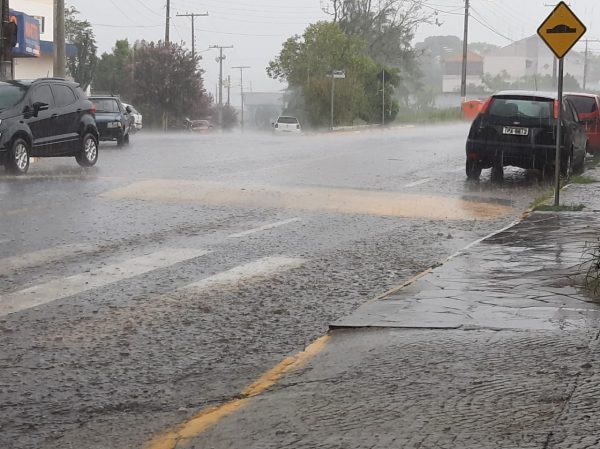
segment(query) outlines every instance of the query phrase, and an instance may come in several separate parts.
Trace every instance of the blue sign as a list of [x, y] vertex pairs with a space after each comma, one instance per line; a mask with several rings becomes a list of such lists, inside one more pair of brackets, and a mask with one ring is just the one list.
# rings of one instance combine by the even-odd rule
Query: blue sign
[[40, 57], [40, 22], [34, 17], [21, 12], [14, 11], [10, 11], [10, 20], [17, 24], [18, 29], [17, 36], [17, 45], [14, 47], [12, 52], [15, 57]]

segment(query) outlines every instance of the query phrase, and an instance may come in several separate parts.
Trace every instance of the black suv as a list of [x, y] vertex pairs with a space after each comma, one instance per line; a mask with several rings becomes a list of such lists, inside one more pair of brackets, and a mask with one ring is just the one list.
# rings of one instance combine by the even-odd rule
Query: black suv
[[88, 167], [95, 165], [98, 158], [98, 131], [95, 123], [93, 105], [76, 83], [49, 78], [32, 81], [14, 81], [0, 82], [0, 163], [10, 172], [16, 174], [25, 174], [29, 167], [30, 157], [63, 157], [74, 156], [81, 166]]
[[96, 107], [96, 121], [100, 135], [100, 141], [116, 141], [119, 147], [129, 144], [131, 118], [130, 117], [131, 109], [125, 107], [118, 97], [112, 96], [90, 96], [89, 98]]
[[[495, 94], [486, 101], [471, 127], [466, 146], [466, 174], [469, 179], [479, 179], [482, 168], [492, 168], [491, 181], [501, 181], [503, 177], [503, 167], [512, 166], [528, 169], [538, 169], [553, 173], [555, 163], [556, 141], [556, 118], [558, 114], [558, 98], [556, 93], [520, 91], [506, 91]], [[565, 98], [562, 112], [561, 173], [568, 177], [572, 172], [579, 173], [583, 171], [587, 142], [587, 136], [570, 101]]]

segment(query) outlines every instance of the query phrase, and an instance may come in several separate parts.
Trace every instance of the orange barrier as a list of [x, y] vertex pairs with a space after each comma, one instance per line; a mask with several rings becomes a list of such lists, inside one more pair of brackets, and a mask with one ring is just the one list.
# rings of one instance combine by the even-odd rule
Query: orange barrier
[[465, 119], [474, 120], [477, 115], [480, 111], [483, 104], [483, 102], [479, 100], [469, 100], [471, 101], [466, 101], [462, 103], [462, 107], [463, 115]]

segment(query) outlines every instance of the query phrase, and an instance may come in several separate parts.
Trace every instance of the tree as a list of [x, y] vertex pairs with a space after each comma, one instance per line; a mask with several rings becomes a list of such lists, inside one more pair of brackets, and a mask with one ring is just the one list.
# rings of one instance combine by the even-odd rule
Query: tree
[[112, 53], [103, 53], [98, 61], [96, 75], [92, 86], [95, 92], [119, 95], [129, 98], [135, 94], [132, 91], [134, 87], [132, 83], [133, 69], [134, 48], [130, 46], [129, 42], [126, 40], [117, 40], [113, 49]]
[[407, 103], [409, 94], [415, 89], [420, 87], [419, 80], [422, 76], [419, 66], [418, 59], [421, 53], [413, 48], [412, 43], [417, 28], [420, 24], [432, 22], [436, 14], [423, 8], [423, 0], [329, 0], [324, 9], [347, 35], [359, 37], [364, 40], [367, 46], [367, 54], [380, 64], [401, 69], [400, 89], [398, 93]]
[[95, 37], [90, 21], [78, 19], [79, 11], [73, 7], [65, 9], [65, 33], [66, 39], [74, 44], [76, 48], [76, 55], [67, 59], [67, 68], [68, 72], [81, 86], [85, 91], [88, 88], [93, 79], [97, 62], [97, 49]]
[[[269, 64], [267, 72], [271, 78], [288, 82], [290, 90], [288, 96], [289, 110], [313, 126], [326, 126], [330, 120], [331, 94], [332, 84], [335, 83], [334, 107], [336, 124], [347, 124], [359, 119], [368, 122], [376, 122], [381, 115], [380, 90], [378, 75], [383, 68], [366, 54], [366, 44], [362, 39], [348, 35], [341, 30], [339, 23], [319, 22], [308, 27], [302, 36], [295, 36], [286, 40], [278, 57]], [[391, 89], [395, 87], [400, 79], [396, 76], [390, 76], [386, 88], [390, 93], [387, 97], [391, 98]], [[333, 70], [345, 70], [346, 79], [332, 80], [330, 76]]]
[[210, 99], [203, 86], [202, 71], [197, 71], [197, 58], [193, 58], [191, 52], [174, 43], [153, 42], [149, 43], [142, 41], [136, 45], [133, 81], [136, 87], [132, 102], [143, 111], [145, 122], [152, 126], [161, 126], [165, 128], [174, 123], [182, 123], [185, 117], [196, 118], [207, 116]]

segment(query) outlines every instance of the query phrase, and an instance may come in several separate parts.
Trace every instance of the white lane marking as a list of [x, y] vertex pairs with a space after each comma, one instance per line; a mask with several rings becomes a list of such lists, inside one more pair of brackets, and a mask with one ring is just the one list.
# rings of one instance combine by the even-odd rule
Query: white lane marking
[[408, 188], [410, 188], [425, 184], [433, 180], [431, 179], [433, 178], [426, 178], [406, 185], [403, 187]]
[[235, 234], [229, 235], [228, 238], [240, 238], [257, 233], [267, 230], [273, 229], [287, 225], [293, 223], [301, 221], [299, 217], [277, 222], [269, 224], [256, 228], [250, 230]]
[[213, 288], [224, 287], [241, 282], [257, 278], [262, 278], [270, 276], [295, 268], [299, 267], [304, 263], [304, 259], [283, 257], [267, 257], [234, 268], [230, 270], [219, 273], [184, 287], [180, 290], [203, 290]]
[[9, 272], [14, 272], [27, 267], [39, 265], [50, 262], [55, 261], [71, 256], [91, 251], [93, 247], [89, 245], [71, 244], [46, 249], [6, 258], [0, 260], [0, 274], [5, 274]]
[[208, 254], [208, 251], [193, 249], [167, 249], [147, 255], [130, 259], [89, 272], [55, 280], [16, 292], [0, 296], [0, 317], [13, 313], [46, 304], [61, 299], [147, 273], [161, 268], [165, 268], [178, 263]]

